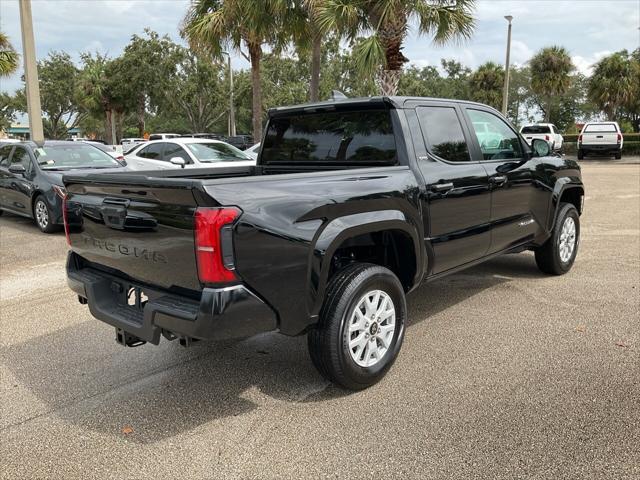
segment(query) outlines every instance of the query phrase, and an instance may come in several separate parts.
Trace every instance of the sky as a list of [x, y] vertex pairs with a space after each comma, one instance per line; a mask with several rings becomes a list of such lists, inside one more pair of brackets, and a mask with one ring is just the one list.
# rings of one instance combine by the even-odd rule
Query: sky
[[[518, 65], [526, 63], [537, 50], [555, 44], [566, 47], [579, 71], [588, 74], [593, 63], [610, 53], [624, 49], [631, 50], [640, 47], [640, 0], [477, 0], [475, 13], [476, 28], [472, 38], [460, 44], [434, 46], [429, 37], [421, 36], [412, 28], [405, 42], [405, 56], [416, 66], [440, 65], [440, 58], [453, 58], [472, 68], [488, 61], [504, 64], [506, 47], [507, 25], [504, 15], [513, 15], [511, 62]], [[32, 6], [37, 58], [42, 59], [51, 51], [66, 51], [77, 61], [81, 52], [89, 51], [118, 56], [133, 34], [141, 34], [146, 26], [162, 34], [168, 34], [174, 41], [184, 44], [179, 34], [179, 25], [190, 0], [32, 0]], [[0, 0], [0, 29], [8, 35], [15, 48], [21, 52], [18, 0]], [[0, 91], [12, 92], [22, 86], [21, 71], [12, 77], [0, 80]], [[234, 68], [247, 68], [247, 63], [238, 53], [233, 59]]]

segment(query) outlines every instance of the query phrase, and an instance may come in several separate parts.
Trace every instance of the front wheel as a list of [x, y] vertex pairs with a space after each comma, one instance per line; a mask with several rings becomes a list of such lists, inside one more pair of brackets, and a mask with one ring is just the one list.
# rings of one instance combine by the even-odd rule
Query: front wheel
[[573, 204], [567, 203], [562, 203], [557, 216], [552, 235], [544, 244], [535, 250], [535, 259], [538, 267], [542, 272], [550, 274], [559, 275], [566, 273], [570, 270], [575, 260], [578, 250], [580, 235], [580, 224], [578, 211]]
[[315, 366], [325, 378], [347, 389], [360, 390], [371, 386], [384, 376], [395, 361], [403, 341], [406, 316], [406, 302], [403, 288], [397, 277], [389, 270], [380, 265], [364, 264], [354, 264], [335, 274], [327, 289], [327, 293], [318, 324], [308, 335], [308, 345], [311, 358]]

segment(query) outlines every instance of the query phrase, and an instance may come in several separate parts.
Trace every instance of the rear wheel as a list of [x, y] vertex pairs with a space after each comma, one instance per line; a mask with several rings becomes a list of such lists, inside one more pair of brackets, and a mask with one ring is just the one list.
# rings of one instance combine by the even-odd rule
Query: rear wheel
[[578, 150], [577, 154], [577, 158], [578, 160], [582, 160], [584, 157], [585, 156], [583, 150]]
[[617, 151], [615, 154], [615, 159], [619, 159], [618, 160], [622, 158], [622, 156], [621, 151]]
[[406, 315], [406, 302], [403, 288], [396, 276], [386, 268], [370, 264], [354, 264], [337, 273], [330, 282], [318, 325], [308, 334], [308, 343], [311, 359], [318, 370], [327, 379], [347, 389], [358, 390], [366, 388], [380, 380], [387, 372], [396, 359], [403, 340]]
[[574, 205], [569, 203], [561, 203], [554, 227], [552, 236], [541, 246], [535, 250], [535, 259], [538, 267], [542, 272], [550, 274], [559, 275], [566, 273], [570, 270], [575, 260], [579, 246], [580, 232], [579, 214]]
[[43, 195], [39, 195], [36, 200], [34, 204], [33, 211], [34, 218], [38, 227], [42, 232], [47, 233], [52, 233], [58, 229], [57, 225], [52, 223], [52, 217], [51, 210]]

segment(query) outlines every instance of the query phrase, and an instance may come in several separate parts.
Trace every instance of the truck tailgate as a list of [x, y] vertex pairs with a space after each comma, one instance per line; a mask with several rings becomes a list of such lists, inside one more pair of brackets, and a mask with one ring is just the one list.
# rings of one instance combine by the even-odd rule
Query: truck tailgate
[[585, 132], [582, 136], [582, 143], [586, 145], [615, 145], [618, 140], [618, 136], [617, 132]]
[[200, 290], [195, 256], [193, 225], [197, 204], [191, 181], [178, 179], [164, 180], [170, 185], [155, 185], [149, 181], [138, 184], [78, 181], [64, 177], [67, 189], [66, 214], [70, 227], [69, 238], [72, 250], [86, 260], [104, 269], [112, 269], [135, 280], [168, 289], [177, 289]]

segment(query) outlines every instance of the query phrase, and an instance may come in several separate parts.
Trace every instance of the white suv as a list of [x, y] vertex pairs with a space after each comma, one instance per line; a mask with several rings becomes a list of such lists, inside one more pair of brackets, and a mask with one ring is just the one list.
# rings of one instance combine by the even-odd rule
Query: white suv
[[520, 132], [529, 146], [531, 146], [533, 139], [543, 139], [548, 143], [552, 150], [560, 151], [562, 149], [563, 141], [563, 136], [559, 133], [558, 129], [555, 125], [548, 123], [539, 123], [535, 124], [527, 125], [521, 127]]
[[595, 153], [611, 155], [614, 154], [616, 159], [621, 159], [621, 154], [623, 143], [623, 135], [617, 122], [590, 122], [585, 124], [578, 138], [578, 159], [582, 159], [589, 153]]

